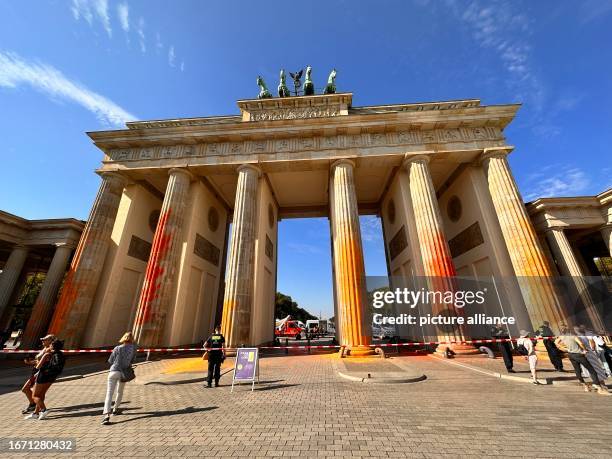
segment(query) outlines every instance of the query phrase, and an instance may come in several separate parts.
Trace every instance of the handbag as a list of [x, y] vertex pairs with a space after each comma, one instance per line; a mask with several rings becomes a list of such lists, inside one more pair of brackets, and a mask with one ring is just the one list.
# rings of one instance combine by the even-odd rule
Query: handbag
[[132, 366], [130, 366], [120, 371], [122, 375], [120, 381], [122, 382], [128, 382], [132, 380], [136, 377], [134, 369]]

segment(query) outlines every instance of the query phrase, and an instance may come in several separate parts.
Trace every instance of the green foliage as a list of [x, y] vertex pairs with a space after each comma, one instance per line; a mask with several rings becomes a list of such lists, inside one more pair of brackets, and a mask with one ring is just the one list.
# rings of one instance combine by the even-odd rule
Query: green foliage
[[32, 307], [36, 300], [42, 287], [43, 282], [46, 276], [46, 273], [35, 273], [27, 276], [25, 283], [20, 294], [18, 298], [17, 303], [20, 307]]
[[275, 318], [281, 319], [290, 314], [293, 319], [302, 321], [318, 319], [317, 317], [311, 314], [303, 308], [299, 307], [297, 303], [292, 300], [291, 296], [285, 295], [279, 292], [276, 292], [275, 311]]

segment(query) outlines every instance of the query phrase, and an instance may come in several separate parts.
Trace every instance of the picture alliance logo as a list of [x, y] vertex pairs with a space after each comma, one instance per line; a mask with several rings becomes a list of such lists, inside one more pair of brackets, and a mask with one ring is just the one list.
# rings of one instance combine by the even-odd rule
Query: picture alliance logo
[[443, 305], [452, 306], [459, 308], [475, 304], [479, 305], [484, 303], [487, 287], [480, 290], [457, 290], [433, 291], [422, 288], [418, 290], [413, 290], [406, 288], [398, 288], [394, 290], [373, 292], [372, 306], [377, 309], [383, 308], [388, 305], [406, 305], [412, 309], [419, 305]]

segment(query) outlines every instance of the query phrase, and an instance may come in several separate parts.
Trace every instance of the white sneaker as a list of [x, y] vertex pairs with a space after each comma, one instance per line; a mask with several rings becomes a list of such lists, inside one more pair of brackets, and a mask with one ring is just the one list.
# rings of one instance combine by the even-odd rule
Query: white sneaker
[[606, 386], [602, 385], [600, 386], [599, 386], [597, 390], [598, 394], [605, 395], [612, 395]]
[[38, 416], [38, 420], [43, 420], [48, 414], [48, 410], [43, 410], [45, 411], [41, 411]]
[[39, 414], [35, 413], [32, 413], [24, 417], [25, 420], [31, 420], [31, 419], [35, 420], [39, 418]]

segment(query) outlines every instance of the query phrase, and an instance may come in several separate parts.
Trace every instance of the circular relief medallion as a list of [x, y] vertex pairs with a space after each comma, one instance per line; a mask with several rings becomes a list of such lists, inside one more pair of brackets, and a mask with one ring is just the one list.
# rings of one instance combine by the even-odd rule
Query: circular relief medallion
[[449, 200], [447, 204], [447, 214], [451, 221], [456, 222], [461, 218], [462, 212], [462, 204], [460, 199], [456, 196], [452, 196]]
[[216, 232], [218, 228], [219, 224], [219, 214], [216, 208], [212, 206], [209, 210], [208, 215], [208, 224], [209, 228], [212, 232]]
[[160, 210], [155, 210], [150, 213], [149, 217], [148, 222], [149, 227], [152, 232], [155, 233], [160, 216]]
[[394, 224], [396, 215], [396, 211], [394, 201], [390, 200], [387, 207], [387, 215], [391, 224]]
[[275, 220], [275, 215], [274, 210], [272, 204], [269, 204], [268, 209], [268, 213], [269, 227], [272, 228], [273, 228]]

